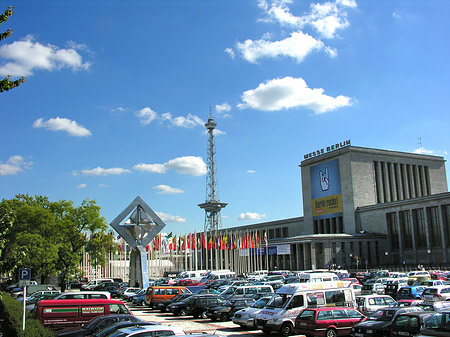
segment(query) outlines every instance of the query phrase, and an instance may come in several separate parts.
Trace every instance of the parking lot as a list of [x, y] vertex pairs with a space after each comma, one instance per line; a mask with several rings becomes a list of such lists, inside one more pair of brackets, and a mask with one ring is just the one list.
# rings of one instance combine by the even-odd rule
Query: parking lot
[[[173, 325], [181, 327], [187, 333], [202, 333], [215, 334], [225, 336], [255, 336], [253, 337], [260, 336], [261, 337], [266, 335], [260, 330], [248, 330], [240, 327], [231, 321], [225, 322], [213, 322], [209, 319], [195, 319], [190, 316], [183, 317], [179, 316], [175, 316], [171, 313], [162, 313], [158, 311], [149, 309], [148, 307], [140, 306], [136, 306], [128, 302], [127, 306], [132, 310], [134, 315], [146, 321], [158, 322], [165, 325]], [[275, 333], [274, 336], [278, 336]]]

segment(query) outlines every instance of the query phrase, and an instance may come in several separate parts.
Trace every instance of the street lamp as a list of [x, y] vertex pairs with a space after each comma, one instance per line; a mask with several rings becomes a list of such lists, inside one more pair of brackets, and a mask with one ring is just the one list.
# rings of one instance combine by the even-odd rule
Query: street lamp
[[350, 268], [352, 268], [353, 260], [353, 254], [351, 253], [349, 254], [350, 258]]
[[389, 261], [387, 260], [389, 260], [388, 256], [389, 254], [386, 250], [385, 254], [386, 258], [386, 265], [388, 265]]
[[431, 265], [432, 261], [431, 256], [431, 251], [429, 248], [427, 251], [429, 259], [429, 266], [431, 270]]

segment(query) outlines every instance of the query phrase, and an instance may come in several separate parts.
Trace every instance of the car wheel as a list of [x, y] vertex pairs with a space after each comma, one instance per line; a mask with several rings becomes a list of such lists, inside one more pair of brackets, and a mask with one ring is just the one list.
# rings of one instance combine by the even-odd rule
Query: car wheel
[[271, 332], [271, 330], [266, 329], [262, 329], [263, 333], [269, 335]]
[[185, 309], [181, 309], [180, 314], [182, 316], [186, 316], [187, 314], [186, 310]]
[[288, 336], [292, 335], [293, 332], [293, 328], [292, 324], [288, 323], [283, 323], [281, 327], [280, 331], [283, 336]]
[[202, 318], [206, 319], [207, 317], [207, 312], [205, 309], [201, 314], [201, 318]]
[[331, 328], [327, 330], [326, 333], [326, 337], [337, 337], [337, 333], [335, 329]]
[[199, 317], [198, 314], [193, 314], [193, 318], [196, 319]]
[[220, 321], [223, 322], [228, 321], [229, 319], [229, 315], [226, 313], [222, 313], [220, 316]]
[[164, 312], [162, 313], [166, 312], [166, 308], [161, 308], [161, 312]]

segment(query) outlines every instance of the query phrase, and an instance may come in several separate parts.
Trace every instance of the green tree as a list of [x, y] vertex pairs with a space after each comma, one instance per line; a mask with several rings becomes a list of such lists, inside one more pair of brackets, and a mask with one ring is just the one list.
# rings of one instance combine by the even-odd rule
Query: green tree
[[[63, 290], [68, 276], [79, 273], [83, 247], [87, 250], [98, 265], [104, 265], [105, 260], [98, 257], [104, 256], [107, 248], [114, 244], [110, 236], [106, 234], [107, 227], [106, 220], [100, 216], [100, 208], [94, 200], [85, 199], [80, 206], [75, 207], [72, 201], [61, 200], [57, 202], [50, 202], [47, 197], [40, 196], [32, 197], [28, 195], [18, 195], [13, 199], [0, 202], [0, 244], [3, 240], [6, 249], [0, 251], [0, 271], [7, 272], [13, 272], [16, 268], [25, 267], [32, 269], [32, 275], [41, 275], [41, 283], [48, 276], [58, 274], [61, 278], [61, 286]], [[117, 245], [112, 248], [117, 250]], [[4, 227], [4, 235], [1, 234]]]
[[[25, 77], [22, 76], [22, 77], [16, 80], [11, 80], [12, 77], [9, 75], [2, 80], [0, 80], [0, 92], [3, 92], [8, 91], [16, 87], [25, 82]], [[3, 14], [0, 14], [0, 24], [7, 21], [8, 18], [13, 15], [13, 7], [11, 6], [7, 8]], [[5, 39], [11, 35], [13, 31], [11, 30], [13, 29], [7, 29], [7, 30], [1, 33], [0, 34], [0, 41]]]

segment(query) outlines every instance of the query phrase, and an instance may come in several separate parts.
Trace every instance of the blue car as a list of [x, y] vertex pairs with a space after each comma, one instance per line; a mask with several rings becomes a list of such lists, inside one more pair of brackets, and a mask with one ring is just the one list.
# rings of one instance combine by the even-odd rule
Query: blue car
[[141, 306], [144, 305], [145, 295], [145, 293], [137, 295], [136, 294], [133, 298], [132, 302], [133, 304]]
[[406, 286], [400, 288], [397, 293], [397, 300], [404, 299], [421, 299], [422, 292], [424, 291], [426, 287], [424, 286]]

